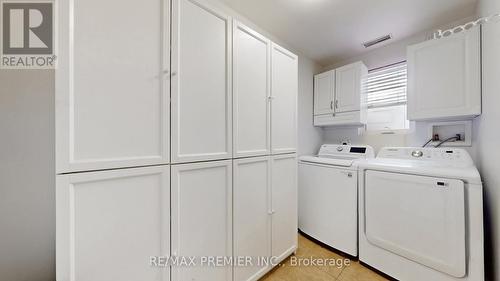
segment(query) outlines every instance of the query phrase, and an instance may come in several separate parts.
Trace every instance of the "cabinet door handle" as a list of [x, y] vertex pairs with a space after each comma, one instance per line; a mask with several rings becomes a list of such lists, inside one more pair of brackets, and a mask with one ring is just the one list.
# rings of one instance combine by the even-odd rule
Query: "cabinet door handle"
[[335, 100], [335, 108], [338, 108], [338, 100]]
[[330, 109], [333, 110], [333, 101], [331, 101], [330, 104]]
[[353, 173], [352, 172], [348, 172], [344, 171], [342, 172], [340, 172], [346, 175], [347, 177], [352, 178], [353, 177]]

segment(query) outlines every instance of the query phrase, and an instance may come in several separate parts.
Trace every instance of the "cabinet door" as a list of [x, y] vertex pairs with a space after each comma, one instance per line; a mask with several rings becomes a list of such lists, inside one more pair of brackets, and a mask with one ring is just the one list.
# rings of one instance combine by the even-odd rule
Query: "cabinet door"
[[203, 0], [173, 0], [172, 41], [172, 163], [230, 158], [232, 154], [231, 144], [232, 140], [231, 85], [231, 40], [230, 17], [212, 7]]
[[232, 164], [230, 160], [222, 161], [174, 165], [172, 171], [172, 256], [177, 257], [197, 257], [197, 266], [172, 268], [172, 280], [181, 281], [201, 280], [208, 281], [218, 281], [231, 280], [232, 272], [231, 266], [215, 267], [206, 260], [202, 261], [202, 257], [232, 257]]
[[364, 92], [364, 87], [363, 82], [365, 74], [367, 71], [365, 66], [360, 62], [348, 65], [336, 69], [335, 98], [334, 104], [335, 112], [344, 112], [361, 110], [361, 97]]
[[333, 113], [334, 102], [335, 80], [335, 69], [327, 72], [319, 74], [314, 77], [314, 115], [325, 114]]
[[298, 217], [297, 207], [298, 203], [297, 192], [297, 160], [295, 154], [287, 154], [289, 155], [272, 156], [272, 191], [271, 195], [272, 201], [272, 256], [279, 257], [280, 261], [295, 251], [297, 247], [297, 231], [298, 227], [297, 223]]
[[[234, 174], [234, 191], [233, 195], [234, 201], [234, 257], [271, 257], [271, 239], [270, 184], [270, 157], [258, 157], [256, 158], [250, 158], [234, 160], [233, 168]], [[242, 281], [257, 280], [270, 268], [267, 266], [257, 266], [254, 260], [255, 266], [237, 267], [234, 268], [234, 281]]]
[[134, 281], [138, 280], [159, 281], [169, 280], [169, 268], [151, 266], [151, 256], [170, 256], [170, 227], [169, 166], [158, 166], [154, 167], [83, 173], [57, 176], [56, 196], [57, 238], [56, 242], [57, 260], [57, 281], [106, 281], [113, 280]]
[[272, 153], [274, 154], [295, 152], [297, 140], [297, 104], [298, 82], [298, 57], [285, 49], [273, 43], [272, 48], [272, 67], [271, 81], [272, 87], [271, 91], [272, 99], [271, 117], [272, 123], [271, 141]]
[[432, 40], [408, 47], [408, 116], [410, 120], [420, 120], [436, 118], [446, 118], [474, 116], [481, 114], [481, 89], [480, 76], [481, 72], [480, 63], [480, 26], [471, 29], [445, 38]]
[[87, 0], [83, 1], [62, 1], [58, 2], [59, 40], [58, 70], [56, 68], [56, 125], [57, 173], [169, 163], [169, 90], [170, 89], [168, 71], [170, 64], [169, 58], [170, 2], [166, 0], [145, 0], [139, 5], [132, 1], [108, 0], [110, 1]]
[[233, 130], [234, 134], [233, 138], [234, 152], [234, 157], [241, 157], [261, 155], [270, 155], [270, 105], [269, 101], [270, 91], [270, 41], [264, 37], [240, 23], [235, 21], [233, 28]]

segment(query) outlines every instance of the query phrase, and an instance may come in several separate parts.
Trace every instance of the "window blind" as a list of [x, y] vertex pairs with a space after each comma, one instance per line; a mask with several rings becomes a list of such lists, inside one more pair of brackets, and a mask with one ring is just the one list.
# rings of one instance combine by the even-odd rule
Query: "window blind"
[[406, 99], [407, 85], [407, 66], [406, 62], [403, 62], [370, 71], [367, 78], [367, 98], [368, 108], [372, 108], [392, 106], [406, 104], [407, 98]]

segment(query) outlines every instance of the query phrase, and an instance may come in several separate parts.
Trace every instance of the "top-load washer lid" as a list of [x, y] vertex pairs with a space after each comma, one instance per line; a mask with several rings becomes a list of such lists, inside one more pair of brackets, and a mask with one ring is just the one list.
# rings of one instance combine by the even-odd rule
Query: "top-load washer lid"
[[320, 157], [316, 156], [303, 156], [299, 158], [299, 161], [303, 163], [311, 163], [318, 164], [331, 165], [345, 167], [351, 167], [355, 159], [353, 158], [344, 158], [346, 159], [338, 158]]
[[317, 156], [301, 156], [299, 159], [300, 162], [305, 163], [313, 163], [318, 164], [338, 166], [345, 167], [349, 167], [353, 165], [357, 160], [370, 158], [374, 158], [374, 152], [372, 147], [365, 145], [356, 146], [346, 145], [341, 145], [325, 144], [321, 146]]
[[376, 158], [367, 160], [359, 164], [360, 169], [367, 170], [378, 170], [390, 172], [430, 176], [441, 177], [453, 179], [459, 179], [471, 184], [482, 184], [481, 177], [470, 156], [464, 149], [452, 148], [426, 148], [404, 147], [389, 147], [381, 149]]

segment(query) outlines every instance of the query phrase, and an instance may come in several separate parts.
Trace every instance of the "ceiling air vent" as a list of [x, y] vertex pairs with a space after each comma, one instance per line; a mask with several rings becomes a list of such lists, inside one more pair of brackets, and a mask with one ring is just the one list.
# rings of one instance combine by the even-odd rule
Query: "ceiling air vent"
[[383, 36], [373, 40], [363, 43], [364, 47], [367, 48], [371, 47], [378, 44], [388, 40], [392, 39], [392, 35], [390, 34]]

